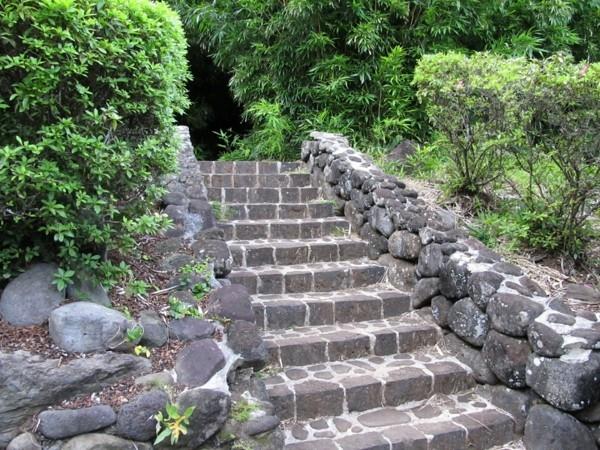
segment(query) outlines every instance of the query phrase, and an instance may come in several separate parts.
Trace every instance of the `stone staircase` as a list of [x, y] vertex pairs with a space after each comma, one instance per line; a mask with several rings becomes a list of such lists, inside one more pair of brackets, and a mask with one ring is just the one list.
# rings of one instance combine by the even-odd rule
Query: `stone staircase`
[[423, 315], [410, 310], [410, 294], [391, 287], [386, 280], [386, 267], [367, 258], [367, 244], [356, 237], [346, 219], [334, 216], [334, 204], [319, 198], [319, 190], [311, 185], [310, 176], [300, 163], [260, 162], [200, 162], [209, 200], [217, 205], [219, 225], [224, 231], [232, 254], [234, 268], [228, 279], [247, 287], [252, 296], [257, 325], [263, 329], [270, 355], [271, 375], [264, 380], [278, 416], [284, 421], [287, 450], [432, 450], [489, 449], [515, 440], [513, 418], [472, 391], [475, 385], [468, 368], [443, 352], [437, 345], [442, 335], [440, 329]]

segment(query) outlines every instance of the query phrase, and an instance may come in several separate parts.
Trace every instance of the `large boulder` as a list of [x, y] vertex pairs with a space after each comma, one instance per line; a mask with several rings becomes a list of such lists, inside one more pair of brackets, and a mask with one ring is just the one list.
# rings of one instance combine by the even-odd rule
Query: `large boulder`
[[140, 313], [140, 325], [143, 327], [144, 333], [141, 340], [141, 344], [151, 347], [161, 347], [167, 342], [169, 335], [168, 328], [165, 322], [157, 312], [153, 310], [145, 310]]
[[106, 405], [99, 405], [86, 408], [61, 410], [48, 410], [44, 411], [38, 416], [39, 422], [38, 431], [47, 438], [52, 439], [62, 439], [106, 428], [116, 422], [116, 414], [110, 406]]
[[220, 288], [213, 291], [208, 295], [206, 314], [210, 317], [216, 317], [234, 320], [244, 320], [254, 322], [255, 318], [254, 313], [252, 309], [250, 296], [247, 290], [244, 286], [237, 284]]
[[529, 298], [518, 295], [506, 293], [496, 293], [489, 302], [487, 312], [490, 318], [492, 327], [501, 333], [516, 337], [523, 337], [527, 336], [528, 327], [544, 310], [544, 305]]
[[103, 306], [110, 307], [111, 303], [106, 290], [102, 285], [95, 283], [88, 277], [81, 276], [76, 278], [74, 283], [68, 286], [66, 292], [67, 298], [73, 301], [87, 301], [99, 304]]
[[495, 330], [491, 330], [488, 335], [483, 346], [482, 355], [488, 366], [493, 372], [503, 383], [512, 388], [522, 388], [526, 386], [525, 376], [526, 366], [531, 349], [527, 340], [510, 337], [497, 332]]
[[175, 369], [178, 383], [194, 387], [203, 385], [214, 375], [225, 366], [225, 359], [223, 354], [219, 348], [212, 339], [202, 339], [190, 343], [178, 354], [175, 365]]
[[49, 323], [50, 336], [56, 345], [69, 352], [78, 352], [85, 353], [95, 351], [102, 351], [116, 348], [126, 342], [127, 330], [132, 328], [136, 325], [120, 312], [100, 305], [88, 302], [75, 302], [60, 307], [51, 312]]
[[443, 255], [440, 244], [431, 243], [423, 248], [420, 253], [417, 268], [417, 273], [423, 277], [438, 277], [444, 264]]
[[227, 333], [227, 343], [232, 350], [240, 355], [247, 364], [258, 367], [263, 366], [267, 359], [267, 348], [255, 324], [247, 321], [234, 321], [230, 326]]
[[125, 438], [143, 441], [152, 439], [156, 433], [156, 422], [154, 418], [155, 414], [164, 409], [169, 400], [167, 393], [161, 390], [154, 390], [149, 392], [143, 393], [121, 407], [116, 418], [116, 434]]
[[485, 312], [489, 301], [497, 291], [505, 277], [497, 273], [489, 271], [475, 272], [470, 276], [467, 285], [468, 294], [477, 306]]
[[203, 339], [212, 337], [216, 329], [214, 324], [208, 321], [194, 318], [192, 317], [186, 317], [174, 320], [169, 323], [169, 334], [172, 338], [185, 341], [189, 341]]
[[[467, 262], [462, 255], [457, 253], [451, 256], [440, 272], [440, 293], [450, 299], [459, 299], [468, 296], [468, 281], [470, 273]], [[461, 257], [455, 256], [460, 255]]]
[[543, 402], [531, 389], [521, 390], [512, 389], [500, 384], [501, 385], [487, 386], [483, 389], [478, 390], [491, 401], [494, 405], [507, 412], [511, 415], [514, 421], [514, 427], [517, 434], [522, 435], [524, 430], [526, 419], [532, 407]]
[[189, 449], [192, 448], [197, 448], [217, 432], [227, 420], [231, 406], [231, 399], [226, 393], [219, 391], [204, 389], [193, 389], [185, 391], [178, 396], [177, 403], [182, 411], [190, 407], [195, 407], [194, 411], [190, 419], [187, 435], [181, 437], [180, 441], [173, 447]]
[[487, 365], [484, 360], [480, 350], [469, 345], [452, 333], [448, 333], [443, 339], [444, 349], [456, 357], [460, 361], [472, 369], [474, 378], [478, 383], [485, 384], [494, 384], [498, 381], [495, 375]]
[[50, 313], [62, 303], [65, 297], [64, 292], [59, 292], [52, 283], [58, 268], [55, 264], [39, 263], [33, 265], [27, 270], [8, 283], [0, 297], [0, 316], [11, 325], [22, 326], [39, 325], [47, 321]]
[[20, 426], [31, 418], [33, 414], [47, 406], [56, 404], [65, 399], [81, 394], [95, 392], [126, 377], [141, 375], [150, 371], [151, 365], [147, 359], [127, 354], [109, 353], [90, 355], [85, 358], [77, 359], [63, 363], [57, 359], [47, 359], [21, 351], [11, 353], [0, 353], [0, 426], [0, 448], [6, 445], [17, 433]]
[[413, 290], [411, 294], [411, 304], [414, 309], [419, 308], [426, 305], [428, 301], [440, 293], [440, 282], [439, 278], [423, 278], [418, 281]]
[[523, 440], [527, 450], [564, 450], [568, 449], [587, 450], [598, 450], [593, 436], [590, 430], [585, 426], [579, 422], [571, 415], [557, 410], [547, 405], [537, 405], [532, 408], [527, 418]]
[[128, 440], [107, 434], [91, 433], [74, 437], [61, 447], [60, 450], [152, 450], [152, 445], [145, 443]]
[[445, 297], [441, 295], [437, 295], [431, 299], [431, 310], [434, 321], [441, 327], [448, 328], [448, 318], [450, 310], [454, 304]]
[[458, 301], [450, 308], [447, 319], [449, 328], [455, 332], [460, 337], [472, 345], [480, 347], [483, 345], [490, 326], [488, 316], [479, 309], [471, 299], [467, 297]]
[[6, 448], [6, 450], [42, 450], [42, 447], [35, 435], [29, 432], [26, 432], [19, 435], [10, 442]]
[[396, 258], [388, 253], [379, 257], [378, 262], [387, 266], [387, 278], [389, 283], [396, 288], [405, 291], [411, 290], [417, 282], [416, 273], [416, 265], [412, 262]]
[[206, 259], [212, 262], [215, 276], [219, 278], [228, 276], [232, 269], [233, 259], [227, 244], [225, 241], [212, 239], [203, 239], [197, 241], [192, 245], [192, 249], [196, 258], [199, 259]]
[[600, 400], [600, 354], [589, 350], [574, 349], [559, 358], [546, 358], [532, 353], [529, 357], [526, 370], [526, 382], [532, 389], [553, 406], [566, 411], [579, 411], [595, 403]]
[[422, 245], [418, 235], [405, 230], [401, 230], [393, 233], [388, 240], [388, 247], [391, 255], [397, 258], [409, 260], [418, 260]]

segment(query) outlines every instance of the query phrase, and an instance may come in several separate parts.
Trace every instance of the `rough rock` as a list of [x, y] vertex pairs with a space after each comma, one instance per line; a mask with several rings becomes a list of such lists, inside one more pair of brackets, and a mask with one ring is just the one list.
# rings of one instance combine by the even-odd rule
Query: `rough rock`
[[93, 433], [78, 436], [71, 439], [63, 446], [62, 445], [61, 450], [152, 450], [152, 445], [145, 443], [135, 442], [106, 434]]
[[202, 339], [190, 343], [178, 354], [175, 365], [175, 369], [177, 376], [177, 382], [185, 385], [194, 387], [203, 385], [216, 373], [225, 366], [225, 359], [223, 354], [219, 348], [212, 339]]
[[504, 293], [498, 293], [493, 296], [488, 305], [487, 311], [493, 328], [502, 333], [516, 337], [525, 337], [529, 326], [544, 310], [544, 306], [531, 299], [519, 295]]
[[136, 325], [126, 318], [121, 312], [92, 303], [86, 302], [75, 302], [60, 307], [51, 312], [49, 323], [50, 335], [55, 344], [66, 351], [85, 353], [95, 351], [102, 351], [115, 348], [126, 342], [126, 331]]
[[56, 440], [70, 437], [102, 429], [112, 425], [116, 420], [116, 414], [110, 406], [106, 405], [99, 405], [86, 408], [61, 410], [46, 410], [39, 414], [39, 432], [47, 438]]
[[386, 161], [397, 162], [403, 162], [417, 151], [417, 144], [413, 141], [406, 139], [399, 143], [386, 157]]
[[26, 432], [19, 435], [10, 442], [6, 448], [6, 450], [42, 450], [42, 447], [38, 441], [35, 435], [29, 432]]
[[446, 263], [440, 274], [440, 292], [448, 298], [451, 299], [458, 299], [468, 296], [468, 291], [467, 287], [468, 285], [469, 271], [467, 263], [458, 258], [454, 258], [454, 254]]
[[502, 275], [489, 271], [475, 272], [470, 276], [467, 285], [467, 290], [469, 295], [474, 302], [482, 311], [486, 311], [487, 306], [489, 301], [496, 292], [504, 279]]
[[169, 333], [172, 338], [185, 341], [189, 341], [209, 338], [215, 333], [215, 325], [208, 321], [189, 317], [185, 317], [181, 319], [172, 320], [169, 324]]
[[440, 282], [439, 278], [422, 278], [417, 282], [411, 295], [411, 303], [413, 308], [419, 308], [427, 303], [431, 299], [435, 296], [440, 293]]
[[450, 309], [448, 316], [448, 326], [460, 337], [472, 345], [480, 347], [483, 345], [490, 326], [488, 316], [479, 309], [470, 298], [466, 297], [456, 302]]
[[233, 351], [240, 354], [246, 363], [260, 367], [266, 362], [267, 356], [267, 348], [255, 324], [250, 322], [237, 320], [233, 322], [230, 326], [227, 333], [228, 339], [227, 343]]
[[199, 240], [192, 244], [192, 249], [196, 258], [207, 259], [213, 263], [213, 269], [216, 277], [226, 277], [232, 270], [233, 259], [227, 244], [225, 241], [213, 239], [202, 239], [204, 240]]
[[526, 382], [532, 389], [553, 406], [566, 411], [578, 411], [590, 406], [600, 400], [600, 358], [600, 354], [589, 350], [575, 349], [559, 358], [546, 358], [533, 353], [529, 356], [526, 373]]
[[387, 266], [388, 267], [387, 274], [388, 282], [393, 286], [398, 289], [406, 291], [412, 290], [417, 282], [416, 273], [416, 265], [412, 262], [407, 261], [395, 258], [390, 254], [385, 254], [379, 257], [378, 262]]
[[583, 284], [569, 284], [566, 288], [565, 293], [565, 297], [584, 301], [592, 303], [600, 303], [600, 291], [599, 291], [591, 286]]
[[131, 401], [121, 406], [116, 419], [116, 434], [122, 437], [142, 441], [149, 440], [156, 436], [156, 423], [154, 416], [156, 413], [163, 410], [169, 401], [168, 395], [163, 390], [154, 390], [149, 392], [141, 394]]
[[195, 407], [193, 414], [190, 418], [189, 433], [181, 438], [175, 448], [196, 448], [216, 433], [226, 421], [231, 407], [231, 400], [229, 396], [223, 392], [204, 389], [192, 389], [184, 392], [178, 397], [177, 403], [183, 411], [191, 406]]
[[166, 324], [157, 312], [153, 310], [145, 310], [140, 313], [140, 325], [144, 328], [144, 333], [141, 340], [141, 344], [151, 347], [160, 347], [166, 343], [168, 339], [168, 329]]
[[443, 255], [440, 244], [431, 243], [423, 248], [420, 253], [417, 268], [417, 273], [423, 277], [438, 277], [444, 264]]
[[448, 327], [448, 316], [453, 303], [443, 296], [439, 295], [432, 298], [431, 301], [432, 316], [433, 316], [435, 322], [440, 326], [446, 328]]
[[73, 284], [69, 285], [66, 292], [67, 298], [74, 301], [87, 301], [109, 307], [111, 306], [111, 302], [108, 296], [106, 289], [100, 284], [96, 284], [88, 277], [78, 277]]
[[460, 361], [471, 368], [473, 372], [473, 376], [478, 383], [487, 384], [493, 384], [497, 383], [497, 378], [485, 362], [481, 354], [480, 350], [469, 345], [452, 333], [448, 333], [443, 339], [444, 349], [448, 351], [456, 357]]
[[360, 230], [360, 237], [368, 242], [368, 257], [371, 259], [376, 259], [383, 254], [388, 252], [388, 239], [375, 230], [367, 223], [365, 223]]
[[530, 326], [528, 330], [528, 338], [531, 345], [534, 350], [538, 355], [552, 357], [558, 357], [566, 353], [567, 349], [563, 348], [563, 337], [551, 327], [539, 321], [534, 321]]
[[133, 381], [137, 385], [143, 385], [151, 387], [164, 388], [162, 387], [173, 385], [175, 381], [170, 371], [164, 371], [152, 373], [138, 377]]
[[515, 432], [522, 436], [529, 411], [532, 407], [543, 402], [534, 392], [529, 389], [523, 390], [519, 390], [508, 388], [503, 385], [496, 385], [494, 386], [486, 386], [483, 395], [487, 397], [496, 406], [506, 411], [512, 415], [515, 426]]
[[523, 339], [513, 338], [491, 330], [486, 339], [482, 351], [482, 355], [487, 365], [500, 380], [509, 387], [517, 389], [522, 388], [526, 386], [526, 364], [531, 353], [531, 349], [527, 341]]
[[390, 254], [397, 258], [409, 260], [418, 260], [422, 245], [418, 235], [404, 230], [393, 232], [388, 241], [388, 246]]
[[58, 267], [54, 264], [39, 263], [32, 266], [7, 284], [0, 297], [0, 316], [11, 325], [22, 326], [39, 325], [47, 321], [50, 313], [64, 301], [64, 292], [59, 292], [52, 282]]
[[243, 425], [242, 429], [244, 433], [249, 436], [253, 436], [270, 431], [274, 429], [279, 425], [280, 421], [277, 416], [269, 415], [263, 415], [263, 416], [250, 420]]
[[589, 429], [579, 422], [572, 416], [547, 405], [536, 405], [531, 409], [525, 425], [525, 430], [523, 440], [527, 450], [564, 450], [568, 449], [587, 450], [597, 450], [594, 438]]
[[254, 322], [255, 318], [251, 305], [250, 295], [245, 287], [241, 285], [234, 284], [234, 285], [223, 287], [215, 290], [210, 293], [207, 300], [207, 308], [206, 312], [209, 317], [215, 316], [235, 320], [244, 320]]
[[126, 377], [140, 375], [150, 371], [151, 365], [147, 359], [127, 354], [108, 353], [91, 355], [86, 358], [73, 360], [62, 364], [58, 359], [47, 359], [21, 351], [11, 353], [0, 353], [0, 421], [0, 448], [17, 434], [18, 427], [38, 411], [46, 406], [56, 404], [63, 400], [80, 394], [95, 392]]
[[369, 210], [371, 213], [369, 217], [369, 222], [371, 226], [385, 237], [389, 237], [394, 231], [395, 227], [391, 217], [386, 209], [382, 207], [376, 207]]
[[600, 402], [597, 403], [586, 408], [576, 413], [575, 416], [578, 420], [588, 423], [600, 423]]

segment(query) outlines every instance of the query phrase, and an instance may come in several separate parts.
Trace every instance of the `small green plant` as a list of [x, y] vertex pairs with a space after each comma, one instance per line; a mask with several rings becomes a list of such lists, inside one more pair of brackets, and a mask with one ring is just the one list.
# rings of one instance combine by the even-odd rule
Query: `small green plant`
[[170, 403], [166, 405], [166, 417], [161, 410], [154, 417], [157, 423], [156, 428], [156, 432], [157, 436], [154, 442], [155, 446], [169, 437], [171, 445], [177, 444], [181, 436], [187, 434], [190, 418], [195, 410], [194, 406], [189, 407], [182, 413], [180, 413], [179, 408], [176, 404]]
[[130, 343], [139, 342], [139, 341], [142, 337], [144, 333], [144, 331], [143, 327], [139, 325], [135, 325], [135, 326], [127, 330], [126, 335], [127, 339]]
[[133, 320], [133, 316], [131, 312], [127, 306], [124, 306], [119, 309], [119, 311], [129, 320]]
[[236, 421], [240, 423], [244, 423], [248, 421], [251, 417], [252, 413], [258, 409], [257, 405], [246, 400], [243, 399], [237, 402], [236, 402], [231, 411], [231, 417]]
[[201, 319], [204, 317], [198, 306], [189, 305], [174, 297], [170, 297], [168, 302], [169, 306], [168, 314], [175, 319], [180, 319], [185, 317], [189, 317]]
[[336, 227], [332, 228], [331, 233], [332, 236], [337, 237], [345, 237], [349, 234], [348, 233], [347, 229], [337, 226], [339, 227]]
[[141, 345], [137, 345], [134, 349], [134, 354], [138, 356], [143, 356], [147, 358], [149, 358], [151, 355], [150, 349], [145, 346]]
[[63, 291], [65, 289], [74, 282], [74, 278], [75, 272], [72, 270], [64, 270], [60, 267], [54, 275], [54, 279], [52, 282], [56, 287], [59, 291]]
[[231, 450], [255, 450], [254, 446], [249, 442], [245, 440], [236, 440], [233, 444], [231, 448], [233, 449]]
[[199, 300], [203, 298], [211, 289], [210, 280], [213, 277], [212, 268], [209, 261], [205, 259], [205, 260], [187, 264], [180, 269], [180, 288], [187, 288], [195, 277], [199, 276], [201, 280], [193, 284], [190, 288], [195, 298]]
[[226, 205], [221, 204], [223, 203], [212, 201], [210, 202], [213, 213], [217, 221], [224, 221], [229, 220], [230, 216], [231, 218], [231, 213]]
[[142, 280], [131, 280], [128, 284], [125, 290], [127, 296], [131, 297], [136, 296], [146, 296], [150, 288], [153, 286]]

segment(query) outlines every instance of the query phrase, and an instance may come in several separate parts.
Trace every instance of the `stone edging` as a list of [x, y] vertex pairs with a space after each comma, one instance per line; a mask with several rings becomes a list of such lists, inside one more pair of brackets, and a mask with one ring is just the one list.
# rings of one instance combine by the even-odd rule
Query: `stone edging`
[[[429, 206], [395, 177], [387, 175], [375, 165], [369, 157], [352, 148], [345, 137], [328, 133], [312, 132], [312, 140], [302, 143], [301, 159], [308, 164], [314, 186], [319, 186], [324, 196], [334, 201], [339, 213], [343, 213], [361, 237], [369, 242], [369, 257], [388, 264], [388, 279], [396, 288], [412, 290], [411, 303], [414, 309], [431, 305], [431, 312], [436, 322], [460, 338], [447, 340], [454, 343], [452, 350], [471, 366], [478, 382], [488, 384], [499, 382], [516, 389], [530, 388], [552, 406], [576, 415], [580, 420], [597, 423], [600, 395], [600, 323], [597, 314], [572, 311], [562, 299], [550, 297], [518, 267], [505, 261], [497, 254], [459, 228], [451, 212]], [[585, 420], [590, 411], [596, 411], [591, 420]]]

